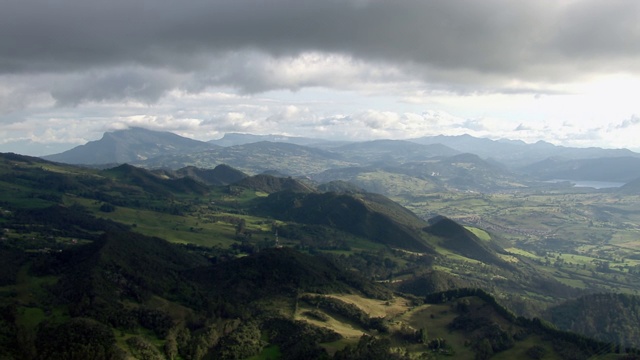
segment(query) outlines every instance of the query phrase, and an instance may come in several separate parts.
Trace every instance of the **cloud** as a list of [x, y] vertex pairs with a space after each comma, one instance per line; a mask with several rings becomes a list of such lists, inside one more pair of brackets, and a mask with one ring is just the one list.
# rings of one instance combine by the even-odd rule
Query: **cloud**
[[640, 124], [640, 116], [634, 115], [629, 118], [624, 120], [620, 123], [614, 126], [615, 129], [626, 129], [630, 127], [633, 127], [639, 124]]
[[[357, 82], [406, 80], [409, 76], [433, 87], [456, 91], [545, 91], [534, 84], [574, 80], [597, 73], [623, 70], [639, 72], [640, 32], [637, 26], [640, 3], [634, 0], [531, 1], [489, 0], [485, 1], [465, 0], [458, 1], [438, 0], [359, 1], [337, 0], [316, 1], [282, 0], [259, 2], [240, 0], [170, 2], [164, 1], [120, 0], [98, 3], [75, 0], [7, 1], [0, 16], [0, 68], [0, 74], [80, 73], [87, 85], [55, 92], [60, 102], [67, 102], [84, 92], [79, 101], [129, 96], [146, 101], [155, 101], [165, 92], [178, 87], [198, 91], [208, 86], [223, 84], [252, 92], [313, 86], [346, 87]], [[515, 78], [522, 84], [514, 88], [509, 86]]]
[[516, 131], [528, 131], [532, 130], [531, 127], [527, 126], [522, 123], [521, 123], [513, 130]]
[[67, 75], [59, 82], [50, 88], [51, 95], [58, 105], [76, 105], [83, 102], [90, 101], [98, 102], [120, 100], [135, 100], [147, 103], [156, 103], [166, 92], [179, 84], [179, 76], [165, 71], [153, 71], [143, 68], [118, 68], [111, 69], [97, 70]]

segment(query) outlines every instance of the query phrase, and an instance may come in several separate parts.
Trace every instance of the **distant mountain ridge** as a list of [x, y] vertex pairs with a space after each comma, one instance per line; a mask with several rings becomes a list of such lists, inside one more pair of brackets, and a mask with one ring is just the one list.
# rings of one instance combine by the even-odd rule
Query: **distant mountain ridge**
[[[339, 180], [351, 182], [365, 190], [391, 195], [409, 194], [417, 188], [423, 189], [486, 192], [525, 187], [532, 181], [556, 179], [627, 182], [640, 176], [640, 154], [624, 149], [576, 148], [558, 146], [542, 141], [532, 144], [516, 140], [492, 140], [468, 135], [423, 137], [406, 140], [377, 140], [358, 142], [335, 142], [319, 139], [277, 135], [258, 135], [230, 133], [221, 139], [204, 142], [185, 138], [171, 133], [132, 128], [106, 133], [99, 141], [93, 141], [63, 153], [43, 157], [58, 162], [87, 165], [128, 163], [145, 168], [177, 170], [192, 167], [204, 170], [225, 164], [249, 175], [264, 173], [298, 177], [308, 177], [321, 182]], [[191, 173], [191, 177], [210, 184], [218, 184], [205, 179], [208, 175]]]
[[486, 159], [493, 159], [515, 169], [552, 157], [562, 157], [568, 159], [581, 159], [607, 157], [621, 157], [625, 156], [640, 157], [640, 154], [627, 149], [607, 149], [594, 147], [582, 148], [559, 146], [543, 141], [529, 144], [519, 140], [510, 140], [506, 139], [494, 140], [483, 138], [477, 138], [470, 135], [451, 136], [437, 135], [410, 139], [410, 141], [422, 144], [441, 144], [462, 152], [472, 153]]
[[421, 161], [440, 156], [451, 156], [459, 154], [460, 152], [442, 144], [430, 144], [426, 145], [404, 140], [371, 140], [373, 141], [358, 142], [340, 146], [330, 149], [330, 151], [342, 154], [344, 158], [351, 161], [360, 163], [393, 162], [403, 163], [410, 161]]
[[149, 159], [161, 155], [192, 152], [214, 148], [215, 145], [204, 142], [183, 137], [169, 132], [155, 131], [137, 127], [133, 127], [126, 130], [121, 130], [110, 132], [106, 132], [100, 140], [92, 141], [64, 152], [41, 157], [47, 160], [72, 164], [119, 164]]
[[227, 164], [237, 169], [250, 174], [257, 174], [269, 171], [276, 170], [281, 173], [294, 176], [322, 171], [329, 168], [353, 165], [353, 163], [347, 161], [339, 154], [316, 148], [289, 143], [283, 143], [260, 141], [260, 142], [210, 149], [202, 151], [195, 151], [191, 153], [169, 154], [151, 159], [134, 162], [135, 165], [151, 168], [163, 168], [176, 169], [187, 166], [195, 166], [201, 168], [211, 168], [221, 164]]
[[266, 141], [271, 142], [280, 142], [306, 146], [318, 143], [327, 142], [327, 140], [312, 138], [279, 135], [258, 135], [239, 133], [226, 133], [222, 138], [208, 141], [208, 143], [226, 147], [238, 145], [243, 145], [251, 143]]
[[522, 169], [523, 172], [533, 175], [545, 180], [560, 179], [601, 181], [622, 182], [628, 182], [640, 177], [640, 157], [625, 156], [623, 157], [606, 157], [594, 159], [571, 159], [551, 158], [528, 166]]

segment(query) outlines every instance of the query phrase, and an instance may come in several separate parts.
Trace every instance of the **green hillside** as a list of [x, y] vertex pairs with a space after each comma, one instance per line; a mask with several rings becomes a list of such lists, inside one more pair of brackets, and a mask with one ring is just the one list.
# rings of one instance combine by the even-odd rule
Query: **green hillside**
[[247, 177], [248, 175], [225, 164], [221, 164], [212, 169], [202, 169], [191, 166], [180, 169], [176, 171], [176, 174], [180, 176], [193, 178], [209, 185], [227, 185], [241, 180]]
[[[611, 263], [588, 263], [590, 258], [573, 254], [551, 254], [516, 248], [514, 244], [487, 231], [443, 217], [429, 223], [385, 196], [338, 186], [339, 192], [322, 192], [296, 180], [265, 175], [247, 177], [230, 184], [214, 186], [195, 179], [197, 168], [175, 177], [171, 172], [153, 172], [127, 165], [101, 170], [70, 166], [12, 154], [0, 154], [0, 254], [5, 260], [0, 267], [0, 357], [9, 359], [72, 358], [124, 359], [129, 358], [207, 359], [212, 358], [375, 358], [437, 358], [450, 355], [455, 358], [584, 358], [605, 354], [614, 359], [616, 347], [564, 332], [535, 319], [549, 307], [592, 291], [587, 280], [604, 287], [634, 280], [637, 261], [632, 255]], [[456, 204], [455, 195], [429, 198], [433, 208], [442, 203]], [[613, 328], [616, 317], [601, 318], [597, 327]], [[468, 206], [476, 206], [490, 198], [478, 195]], [[519, 318], [498, 303], [518, 312]], [[223, 169], [226, 174], [239, 174], [231, 169]], [[496, 243], [513, 247], [505, 251]], [[459, 290], [471, 287], [484, 290]]]
[[308, 186], [292, 178], [285, 178], [262, 174], [249, 177], [247, 177], [236, 182], [232, 185], [270, 194], [281, 191], [303, 192], [302, 193], [312, 192], [315, 190]]
[[328, 226], [334, 228], [384, 244], [388, 246], [423, 252], [433, 252], [433, 250], [414, 228], [405, 223], [398, 222], [391, 217], [368, 206], [366, 202], [350, 195], [334, 193], [313, 193], [307, 194], [285, 191], [272, 194], [258, 202], [259, 214], [273, 214], [279, 219], [302, 223]]
[[487, 241], [483, 241], [473, 233], [454, 221], [445, 217], [435, 217], [430, 220], [430, 225], [423, 230], [440, 238], [439, 245], [469, 258], [478, 260], [484, 263], [497, 265], [503, 267], [511, 267], [497, 255], [496, 250], [504, 252], [505, 251]]

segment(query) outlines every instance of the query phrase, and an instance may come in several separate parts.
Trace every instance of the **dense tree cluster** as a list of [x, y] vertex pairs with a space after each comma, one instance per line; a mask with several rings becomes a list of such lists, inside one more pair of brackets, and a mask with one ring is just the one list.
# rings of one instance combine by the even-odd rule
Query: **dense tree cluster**
[[640, 296], [636, 296], [624, 294], [605, 293], [584, 296], [564, 303], [550, 309], [548, 318], [561, 329], [577, 332], [605, 341], [620, 344], [626, 347], [640, 347], [640, 307]]
[[73, 318], [67, 322], [59, 324], [44, 323], [40, 325], [35, 342], [39, 359], [82, 360], [86, 359], [105, 360], [115, 359], [117, 352], [115, 346], [115, 338], [111, 328], [94, 320], [86, 318]]
[[363, 335], [355, 346], [348, 346], [334, 354], [334, 360], [385, 360], [404, 359], [404, 356], [391, 351], [391, 342], [387, 339], [381, 339], [367, 335]]

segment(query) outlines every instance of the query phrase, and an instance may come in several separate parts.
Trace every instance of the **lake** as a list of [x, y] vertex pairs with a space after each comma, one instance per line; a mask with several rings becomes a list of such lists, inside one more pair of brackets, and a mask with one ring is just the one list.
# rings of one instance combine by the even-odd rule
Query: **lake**
[[586, 187], [598, 189], [609, 188], [617, 188], [626, 184], [622, 182], [614, 182], [598, 181], [578, 180], [558, 179], [554, 179], [547, 182], [558, 183], [565, 182], [569, 182], [575, 187]]

